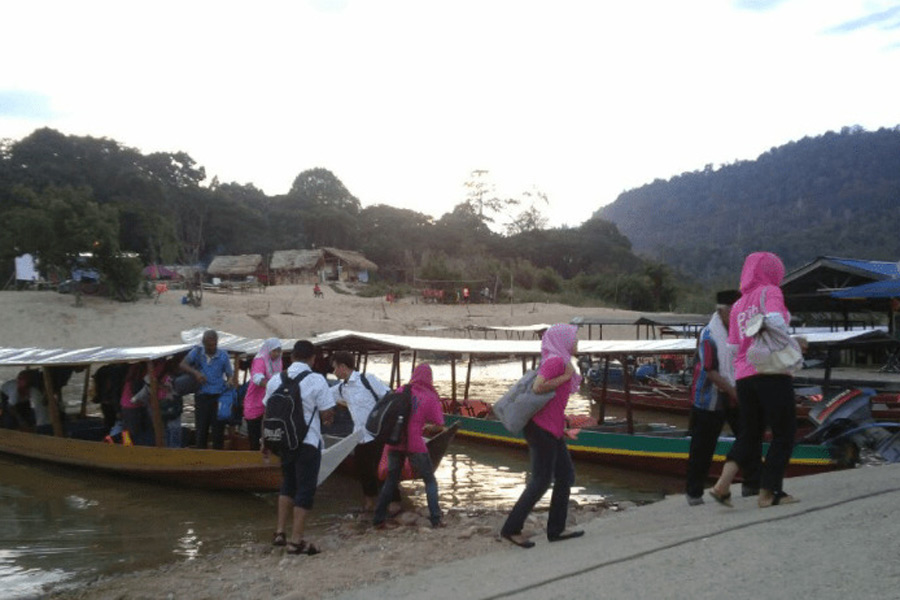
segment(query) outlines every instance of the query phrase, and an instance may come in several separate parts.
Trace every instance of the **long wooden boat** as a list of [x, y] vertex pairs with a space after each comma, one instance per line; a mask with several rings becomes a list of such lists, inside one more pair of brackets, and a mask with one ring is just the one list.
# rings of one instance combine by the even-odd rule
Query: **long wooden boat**
[[[623, 427], [613, 428], [582, 428], [574, 440], [567, 440], [567, 444], [574, 459], [601, 464], [676, 476], [686, 475], [690, 443], [690, 439], [684, 430], [667, 430], [627, 433]], [[449, 414], [444, 416], [447, 422], [458, 423], [460, 427], [458, 434], [461, 438], [499, 445], [524, 448], [527, 444], [522, 436], [510, 433], [498, 420], [453, 414]], [[797, 444], [785, 475], [792, 476], [803, 475], [839, 469], [850, 465], [841, 453], [824, 445]], [[717, 475], [734, 440], [720, 437], [715, 450], [712, 474]]]
[[[54, 435], [50, 435], [0, 428], [0, 453], [41, 461], [183, 486], [211, 489], [269, 492], [278, 490], [281, 482], [280, 461], [275, 455], [265, 457], [259, 452], [244, 450], [215, 450], [153, 446], [128, 446], [100, 441], [104, 434], [74, 437], [85, 423], [99, 427], [98, 419], [67, 415], [65, 421], [59, 413], [56, 399], [51, 397], [48, 402], [53, 420]], [[50, 381], [49, 369], [62, 366], [84, 369], [86, 379], [92, 366], [120, 362], [150, 361], [175, 355], [189, 350], [191, 345], [129, 348], [92, 348], [79, 350], [20, 348], [0, 348], [0, 366], [44, 368], [46, 383]], [[359, 433], [348, 433], [342, 436], [326, 436], [319, 476], [319, 485], [350, 457], [359, 439]], [[456, 431], [456, 427], [450, 427], [427, 441], [433, 462], [438, 465]]]

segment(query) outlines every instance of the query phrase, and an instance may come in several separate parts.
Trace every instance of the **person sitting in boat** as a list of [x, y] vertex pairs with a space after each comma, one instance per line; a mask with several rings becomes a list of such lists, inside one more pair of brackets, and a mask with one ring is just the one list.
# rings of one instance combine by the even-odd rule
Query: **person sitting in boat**
[[147, 373], [146, 364], [142, 362], [130, 365], [126, 377], [120, 398], [121, 414], [124, 430], [127, 431], [134, 445], [149, 446], [154, 445], [154, 431], [148, 403], [150, 388], [145, 377]]
[[26, 369], [19, 372], [16, 378], [7, 381], [0, 388], [0, 398], [2, 398], [2, 427], [26, 431], [37, 431], [40, 426], [41, 433], [51, 433], [52, 429], [48, 412], [46, 399], [42, 391], [39, 372], [31, 369]]
[[[286, 554], [316, 554], [320, 551], [317, 546], [303, 539], [307, 516], [313, 505], [322, 455], [323, 441], [321, 434], [321, 425], [330, 423], [333, 418], [334, 401], [324, 376], [313, 373], [300, 380], [300, 393], [304, 418], [310, 424], [307, 433], [297, 450], [283, 452], [281, 456], [282, 485], [279, 492], [277, 507], [277, 525], [273, 540], [274, 546], [287, 546]], [[306, 371], [310, 371], [316, 355], [314, 344], [306, 340], [299, 340], [294, 345], [291, 356], [292, 361], [286, 372], [287, 376], [294, 379]], [[264, 405], [281, 384], [281, 377], [276, 377], [269, 380], [263, 401]], [[289, 517], [293, 517], [290, 536], [286, 533]]]
[[381, 398], [390, 391], [388, 386], [372, 374], [362, 374], [355, 370], [355, 361], [352, 353], [344, 351], [334, 353], [332, 360], [334, 375], [342, 382], [330, 388], [337, 404], [347, 406], [353, 421], [355, 431], [363, 431], [363, 437], [354, 450], [354, 459], [357, 477], [362, 487], [364, 499], [363, 510], [369, 512], [374, 510], [379, 490], [379, 483], [377, 472], [384, 445], [375, 441], [373, 436], [366, 431], [365, 427], [367, 419], [377, 400]]
[[250, 376], [243, 406], [243, 417], [247, 425], [247, 432], [251, 450], [259, 450], [262, 431], [262, 422], [265, 410], [263, 403], [267, 384], [272, 377], [279, 374], [282, 370], [282, 349], [281, 341], [277, 338], [270, 338], [265, 340], [253, 359], [250, 368]]
[[[726, 421], [735, 437], [739, 432], [739, 418], [733, 366], [733, 353], [728, 343], [728, 331], [731, 307], [741, 296], [738, 290], [724, 290], [716, 294], [716, 309], [709, 322], [700, 332], [694, 362], [691, 395], [693, 402], [690, 415], [690, 432], [691, 438], [687, 470], [686, 489], [687, 503], [692, 506], [703, 504], [703, 493], [718, 439]], [[758, 473], [745, 473], [742, 493], [746, 496], [758, 494]]]
[[380, 492], [375, 510], [373, 523], [377, 529], [387, 528], [386, 518], [389, 505], [396, 496], [404, 462], [407, 457], [413, 469], [424, 482], [431, 525], [436, 528], [443, 526], [442, 513], [439, 503], [438, 486], [423, 435], [435, 435], [443, 430], [444, 420], [440, 398], [433, 385], [433, 374], [429, 364], [421, 363], [415, 369], [407, 386], [411, 386], [413, 400], [408, 423], [406, 440], [395, 446], [385, 445], [388, 456], [388, 474]]
[[224, 449], [224, 422], [217, 419], [218, 405], [218, 398], [230, 386], [234, 386], [234, 371], [227, 353], [223, 350], [218, 349], [218, 336], [215, 330], [206, 330], [202, 337], [202, 345], [194, 347], [185, 357], [180, 364], [181, 371], [192, 374], [200, 386], [194, 395], [195, 411], [196, 445], [197, 449], [206, 449], [210, 427], [212, 427], [213, 449]]

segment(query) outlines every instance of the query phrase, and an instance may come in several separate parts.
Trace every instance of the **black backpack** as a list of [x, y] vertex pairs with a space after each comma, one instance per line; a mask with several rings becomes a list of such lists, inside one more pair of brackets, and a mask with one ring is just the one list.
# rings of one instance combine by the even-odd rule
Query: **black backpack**
[[374, 437], [375, 441], [395, 445], [399, 444], [406, 439], [408, 425], [412, 404], [411, 386], [407, 385], [400, 391], [390, 392], [377, 401], [366, 422], [366, 431]]
[[292, 380], [285, 372], [280, 373], [280, 385], [267, 400], [262, 425], [262, 439], [264, 447], [276, 455], [280, 456], [296, 451], [300, 446], [319, 407], [314, 408], [311, 419], [307, 422], [304, 415], [300, 390], [300, 382], [313, 371], [305, 371]]

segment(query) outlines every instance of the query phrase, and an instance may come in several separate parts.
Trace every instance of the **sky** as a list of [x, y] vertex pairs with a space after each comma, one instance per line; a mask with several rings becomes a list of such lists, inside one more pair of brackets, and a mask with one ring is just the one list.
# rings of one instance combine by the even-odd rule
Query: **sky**
[[475, 170], [498, 197], [528, 199], [544, 193], [549, 202], [536, 204], [553, 226], [577, 226], [624, 191], [684, 173], [754, 159], [771, 148], [852, 125], [871, 130], [900, 124], [900, 2], [873, 0], [633, 0], [626, 2], [555, 0], [419, 0], [169, 1], [32, 0], [0, 3], [0, 138], [19, 139], [44, 126], [71, 135], [109, 138], [143, 153], [184, 151], [222, 183], [252, 184], [272, 196], [286, 193], [299, 173], [317, 167], [329, 169], [364, 206], [387, 204], [439, 217], [464, 200]]

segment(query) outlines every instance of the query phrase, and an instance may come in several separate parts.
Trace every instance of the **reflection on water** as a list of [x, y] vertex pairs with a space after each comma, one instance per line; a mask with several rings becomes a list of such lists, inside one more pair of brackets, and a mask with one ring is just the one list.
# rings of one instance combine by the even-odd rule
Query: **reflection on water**
[[[53, 588], [76, 585], [95, 576], [155, 567], [168, 562], [188, 560], [249, 542], [268, 542], [273, 531], [277, 495], [185, 490], [0, 456], [0, 587], [3, 598], [28, 598], [40, 596], [43, 585]], [[456, 438], [437, 471], [442, 507], [510, 508], [523, 489], [528, 468], [528, 450], [491, 446]], [[649, 503], [683, 490], [682, 480], [619, 470], [578, 462], [572, 499], [583, 505], [601, 500]], [[313, 537], [360, 505], [361, 491], [356, 481], [338, 472], [317, 491], [316, 505], [308, 523]], [[494, 401], [521, 372], [521, 363], [497, 363], [474, 367], [471, 397]], [[440, 393], [450, 395], [450, 370], [448, 365], [435, 365], [435, 380]], [[417, 508], [426, 505], [422, 482], [408, 482], [403, 484]], [[572, 412], [588, 412], [590, 403], [586, 395], [571, 398]], [[387, 381], [390, 367], [371, 361], [368, 369]], [[465, 369], [458, 369], [458, 397], [462, 398]], [[541, 503], [549, 504], [549, 493]]]

